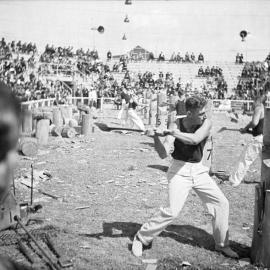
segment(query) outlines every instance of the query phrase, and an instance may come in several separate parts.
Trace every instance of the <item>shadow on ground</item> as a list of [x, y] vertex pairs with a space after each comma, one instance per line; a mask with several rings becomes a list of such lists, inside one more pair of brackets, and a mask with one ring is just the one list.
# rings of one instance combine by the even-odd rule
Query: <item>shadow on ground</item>
[[122, 127], [121, 126], [119, 127], [111, 126], [111, 127], [106, 124], [98, 122], [96, 122], [95, 125], [102, 131], [107, 131], [107, 132], [115, 130], [121, 130], [125, 131], [138, 132], [143, 132], [143, 130], [130, 128]]
[[155, 169], [165, 172], [169, 171], [168, 170], [168, 166], [160, 165], [147, 165], [148, 168], [152, 168]]
[[[183, 244], [186, 244], [202, 248], [209, 250], [214, 251], [215, 244], [212, 235], [201, 229], [190, 225], [170, 225], [158, 237], [169, 237]], [[116, 222], [108, 223], [104, 222], [103, 225], [103, 232], [94, 234], [79, 234], [80, 236], [93, 238], [102, 239], [102, 237], [109, 237], [113, 238], [126, 237], [132, 241], [135, 235], [142, 225], [137, 223], [129, 222]], [[230, 245], [234, 251], [238, 253], [241, 258], [249, 257], [250, 248], [247, 246], [234, 241], [230, 241]]]
[[154, 148], [154, 143], [148, 142], [141, 142], [140, 144], [146, 145]]

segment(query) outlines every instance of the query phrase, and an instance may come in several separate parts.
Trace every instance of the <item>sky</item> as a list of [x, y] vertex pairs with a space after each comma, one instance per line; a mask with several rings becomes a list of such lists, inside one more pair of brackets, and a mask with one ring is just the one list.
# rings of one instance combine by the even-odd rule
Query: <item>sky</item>
[[[175, 51], [183, 54], [187, 51], [197, 54], [201, 52], [209, 59], [220, 61], [233, 61], [236, 53], [241, 52], [250, 60], [263, 60], [270, 50], [270, 1], [257, 0], [249, 1], [196, 0], [182, 1], [154, 1], [133, 0], [131, 5], [125, 5], [123, 0], [107, 1], [103, 0], [95, 1], [71, 1], [16, 1], [0, 1], [0, 35], [9, 39], [35, 42], [42, 49], [47, 43], [62, 46], [72, 45], [76, 48], [92, 48], [96, 47], [103, 57], [109, 49], [115, 54], [126, 52], [138, 45], [157, 54], [162, 50], [167, 58]], [[245, 30], [249, 33], [245, 42], [241, 41], [239, 34], [241, 30]], [[101, 34], [91, 29], [100, 25], [104, 26], [105, 32]], [[127, 14], [131, 22], [127, 23], [122, 22]], [[128, 40], [121, 40], [125, 33]]]

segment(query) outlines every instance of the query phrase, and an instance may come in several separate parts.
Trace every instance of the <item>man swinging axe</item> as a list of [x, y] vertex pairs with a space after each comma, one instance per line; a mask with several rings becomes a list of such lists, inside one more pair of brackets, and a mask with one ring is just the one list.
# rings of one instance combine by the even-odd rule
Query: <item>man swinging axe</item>
[[263, 105], [265, 98], [265, 94], [257, 96], [254, 100], [254, 110], [251, 121], [243, 128], [239, 130], [242, 134], [247, 133], [252, 134], [253, 137], [251, 141], [246, 145], [242, 151], [237, 163], [233, 167], [230, 174], [226, 172], [219, 173], [218, 177], [224, 181], [229, 180], [233, 187], [237, 187], [242, 182], [246, 175], [250, 167], [254, 162], [259, 155], [261, 157], [263, 142], [263, 135], [264, 113], [264, 105]]
[[229, 246], [228, 217], [229, 219], [229, 204], [227, 199], [214, 181], [209, 175], [209, 168], [202, 164], [203, 149], [207, 139], [210, 134], [212, 123], [206, 116], [206, 101], [202, 98], [198, 96], [188, 97], [185, 103], [186, 109], [186, 117], [179, 119], [171, 125], [169, 130], [165, 130], [161, 135], [166, 136], [164, 143], [161, 143], [160, 138], [155, 134], [156, 149], [163, 151], [162, 156], [168, 155], [173, 143], [174, 145], [174, 150], [171, 154], [173, 158], [172, 162], [167, 174], [169, 195], [169, 202], [167, 208], [160, 208], [160, 211], [141, 227], [134, 238], [132, 246], [132, 251], [135, 256], [142, 256], [143, 247], [150, 245], [154, 238], [160, 234], [179, 214], [185, 202], [191, 188], [193, 188], [207, 208], [213, 219], [213, 235], [215, 242], [215, 249], [227, 256], [234, 258], [238, 258], [238, 254], [233, 251]]

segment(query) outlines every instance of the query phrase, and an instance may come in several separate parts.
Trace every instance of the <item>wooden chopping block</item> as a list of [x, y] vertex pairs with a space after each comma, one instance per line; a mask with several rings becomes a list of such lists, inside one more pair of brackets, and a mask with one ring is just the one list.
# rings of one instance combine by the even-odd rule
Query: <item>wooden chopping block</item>
[[88, 114], [90, 113], [90, 109], [89, 106], [83, 105], [84, 104], [80, 104], [77, 106], [79, 111], [82, 112], [82, 111]]
[[76, 119], [72, 119], [69, 121], [69, 125], [70, 127], [74, 127], [78, 126], [78, 121], [74, 120]]
[[54, 136], [61, 136], [63, 128], [64, 127], [60, 127], [54, 126], [51, 131], [51, 134]]
[[25, 156], [33, 156], [37, 155], [38, 149], [38, 143], [36, 138], [30, 137], [21, 137], [19, 141], [18, 150]]
[[92, 116], [89, 114], [84, 114], [82, 117], [82, 134], [86, 136], [89, 136], [91, 132], [92, 122]]
[[74, 138], [76, 134], [76, 132], [74, 128], [70, 127], [64, 127], [61, 134], [63, 136], [61, 137], [70, 138]]
[[47, 119], [42, 119], [37, 122], [37, 124], [36, 137], [38, 141], [38, 144], [42, 145], [46, 145], [48, 144], [49, 130], [49, 120]]
[[60, 108], [54, 108], [53, 111], [53, 123], [54, 125], [60, 127], [58, 126], [63, 126], [63, 120], [61, 112], [59, 109]]
[[29, 135], [32, 131], [32, 114], [31, 110], [24, 110], [22, 116], [23, 116], [22, 123], [22, 132], [24, 133], [28, 133]]

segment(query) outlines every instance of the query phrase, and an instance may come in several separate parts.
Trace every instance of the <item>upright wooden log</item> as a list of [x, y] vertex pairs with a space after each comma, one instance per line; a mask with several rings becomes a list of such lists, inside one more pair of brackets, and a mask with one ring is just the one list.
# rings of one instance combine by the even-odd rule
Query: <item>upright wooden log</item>
[[156, 102], [155, 102], [151, 100], [149, 106], [149, 124], [151, 127], [155, 127], [156, 125]]
[[90, 114], [85, 114], [83, 115], [82, 116], [82, 135], [89, 136], [91, 132], [92, 125], [91, 121], [92, 117]]
[[176, 112], [175, 107], [176, 99], [177, 97], [173, 95], [171, 97], [170, 95], [169, 102], [169, 108], [168, 121], [167, 126], [169, 129], [170, 124], [175, 122], [176, 118]]
[[261, 183], [256, 189], [255, 213], [254, 218], [254, 227], [252, 244], [251, 253], [251, 258], [253, 263], [260, 265], [266, 268], [270, 268], [270, 210], [269, 206], [270, 202], [270, 106], [266, 103], [264, 119], [263, 142], [262, 156], [261, 177]]
[[47, 119], [42, 119], [37, 122], [37, 125], [36, 136], [39, 145], [46, 145], [48, 144], [49, 132], [49, 120]]
[[260, 257], [261, 251], [260, 244], [262, 240], [262, 226], [263, 216], [264, 196], [264, 189], [262, 184], [261, 183], [255, 187], [255, 201], [254, 214], [253, 235], [252, 245], [251, 254], [251, 258], [253, 262], [257, 262], [260, 261]]
[[269, 269], [270, 267], [270, 190], [266, 190], [265, 192], [264, 209], [264, 214], [262, 228], [262, 244], [261, 251], [262, 249], [261, 256], [261, 260], [260, 260], [263, 265]]
[[78, 121], [74, 119], [72, 119], [69, 121], [69, 125], [70, 127], [74, 127], [78, 126]]
[[59, 108], [54, 108], [53, 111], [53, 124], [58, 127], [63, 126], [63, 120], [61, 112]]
[[33, 156], [37, 155], [38, 149], [38, 143], [36, 138], [30, 137], [21, 137], [19, 140], [18, 150], [24, 155], [27, 156]]
[[159, 93], [157, 97], [157, 126], [163, 129], [166, 129], [167, 127], [167, 120], [168, 122], [167, 116], [168, 118], [167, 109], [167, 105], [165, 105], [167, 102], [167, 98], [166, 93]]
[[72, 118], [72, 107], [70, 106], [61, 106], [60, 109], [62, 116], [63, 121], [64, 119], [64, 123], [65, 125], [69, 124], [69, 122]]
[[58, 136], [56, 137], [61, 136], [63, 135], [61, 135], [62, 133], [63, 127], [60, 127], [54, 126], [51, 131], [51, 134], [54, 136]]
[[31, 134], [32, 130], [32, 124], [33, 126], [32, 119], [32, 114], [31, 110], [25, 110], [23, 111], [22, 128], [22, 132], [27, 134]]

